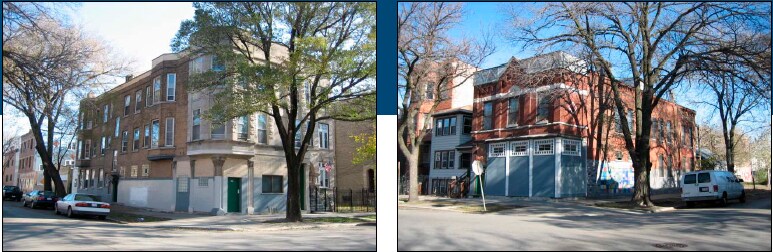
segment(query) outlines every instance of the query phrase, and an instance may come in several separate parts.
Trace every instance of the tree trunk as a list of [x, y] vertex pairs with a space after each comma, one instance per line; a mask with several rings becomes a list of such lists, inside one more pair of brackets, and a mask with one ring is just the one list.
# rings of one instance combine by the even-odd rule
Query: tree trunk
[[[36, 149], [40, 157], [43, 164], [43, 169], [44, 177], [49, 175], [53, 184], [53, 190], [58, 197], [62, 197], [66, 195], [64, 189], [65, 189], [58, 172], [56, 172], [55, 168], [52, 161], [52, 154], [45, 148], [41, 130], [40, 125], [35, 122], [34, 118], [28, 116], [36, 143]], [[44, 182], [44, 190], [52, 190], [50, 183], [48, 188], [45, 188], [45, 179]], [[33, 183], [36, 184], [37, 180]], [[49, 131], [53, 133], [53, 130]]]
[[731, 127], [730, 131], [725, 133], [725, 145], [726, 159], [727, 171], [733, 173], [735, 172], [734, 167], [734, 134], [733, 135], [734, 126], [731, 126]]
[[418, 155], [418, 148], [413, 148], [414, 152], [407, 158], [407, 162], [409, 167], [409, 197], [408, 202], [419, 201], [418, 184], [418, 162], [419, 164]]
[[290, 154], [286, 153], [284, 154], [288, 156], [288, 164], [291, 164], [288, 168], [288, 184], [287, 199], [286, 220], [290, 222], [301, 222], [302, 218], [300, 208], [300, 199], [299, 190], [300, 182], [299, 178], [302, 165], [302, 158], [295, 157], [294, 153]]

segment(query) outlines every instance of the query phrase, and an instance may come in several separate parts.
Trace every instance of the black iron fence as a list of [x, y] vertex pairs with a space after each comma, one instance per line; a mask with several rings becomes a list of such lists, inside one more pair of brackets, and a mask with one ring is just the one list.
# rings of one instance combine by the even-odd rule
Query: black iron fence
[[[419, 191], [419, 195], [427, 195], [431, 193], [430, 188], [428, 176], [424, 175], [418, 175]], [[398, 195], [408, 195], [410, 187], [409, 186], [409, 181], [408, 176], [403, 175], [399, 177], [398, 186]]]
[[376, 191], [372, 192], [365, 188], [357, 189], [322, 188], [321, 188], [310, 188], [310, 208], [311, 212], [376, 212]]

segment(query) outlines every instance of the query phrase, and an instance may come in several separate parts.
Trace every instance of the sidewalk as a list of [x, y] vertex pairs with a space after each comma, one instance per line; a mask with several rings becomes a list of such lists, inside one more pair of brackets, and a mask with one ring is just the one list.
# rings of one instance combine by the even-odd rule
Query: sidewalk
[[[107, 219], [120, 223], [132, 226], [171, 229], [203, 230], [210, 231], [268, 231], [302, 229], [338, 228], [347, 227], [352, 227], [360, 225], [366, 225], [375, 226], [375, 218], [360, 219], [362, 217], [375, 215], [375, 212], [367, 213], [324, 213], [302, 214], [304, 222], [298, 223], [290, 223], [284, 222], [285, 214], [261, 215], [254, 215], [232, 214], [218, 216], [214, 216], [204, 213], [166, 212], [120, 205], [111, 205], [111, 215]], [[157, 218], [166, 220], [148, 222], [127, 222], [118, 220], [110, 217], [122, 214], [145, 216], [145, 218]], [[312, 222], [316, 219], [326, 217], [357, 218], [362, 221], [341, 223], [317, 222]]]
[[[486, 205], [496, 205], [508, 207], [527, 207], [532, 208], [537, 207], [545, 209], [553, 207], [558, 207], [557, 203], [563, 205], [598, 208], [596, 204], [610, 203], [630, 200], [631, 195], [626, 196], [621, 196], [606, 198], [558, 198], [560, 199], [548, 198], [511, 197], [503, 196], [486, 196]], [[459, 208], [463, 205], [482, 205], [482, 198], [454, 198], [440, 197], [429, 195], [419, 195], [419, 202], [413, 203], [403, 202], [409, 197], [406, 195], [398, 195], [398, 207], [419, 208], [456, 211], [460, 211]], [[677, 200], [681, 201], [679, 193], [664, 193], [650, 196], [653, 201], [673, 201]], [[629, 211], [621, 209], [612, 209], [606, 208], [604, 209], [615, 211]], [[674, 209], [665, 208], [661, 210], [672, 210]]]

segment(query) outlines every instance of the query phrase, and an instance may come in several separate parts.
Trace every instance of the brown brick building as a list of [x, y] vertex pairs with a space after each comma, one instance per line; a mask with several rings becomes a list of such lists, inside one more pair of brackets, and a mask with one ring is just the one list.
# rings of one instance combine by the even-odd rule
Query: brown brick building
[[[231, 119], [221, 124], [211, 122], [203, 117], [211, 106], [215, 93], [220, 92], [217, 88], [193, 92], [186, 89], [189, 76], [206, 71], [221, 71], [225, 66], [213, 56], [183, 53], [163, 54], [154, 60], [152, 69], [123, 83], [101, 95], [89, 97], [81, 102], [78, 171], [78, 191], [102, 195], [103, 200], [112, 200], [128, 205], [174, 211], [191, 211], [221, 214], [227, 212], [250, 213], [267, 213], [284, 211], [286, 198], [287, 172], [280, 139], [272, 117], [261, 113]], [[307, 153], [303, 178], [310, 186], [333, 187], [331, 174], [320, 172], [325, 163], [335, 166], [333, 135], [335, 126], [333, 122], [321, 121], [313, 128], [317, 132]], [[309, 206], [305, 189], [302, 193], [302, 207]]]
[[355, 190], [366, 189], [371, 192], [375, 192], [376, 188], [376, 163], [374, 159], [371, 163], [357, 164], [352, 163], [353, 158], [360, 144], [354, 141], [353, 136], [357, 136], [363, 134], [371, 134], [375, 133], [375, 121], [370, 121], [354, 122], [340, 121], [336, 121], [335, 143], [336, 141], [335, 156], [336, 160], [338, 160], [335, 175], [337, 188], [346, 190], [351, 189]]

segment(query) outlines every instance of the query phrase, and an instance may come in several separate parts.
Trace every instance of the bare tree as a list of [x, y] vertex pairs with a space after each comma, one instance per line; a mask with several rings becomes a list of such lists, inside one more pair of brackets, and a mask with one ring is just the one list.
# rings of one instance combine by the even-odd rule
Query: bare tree
[[635, 135], [626, 120], [621, 120], [626, 149], [632, 158], [635, 177], [635, 190], [630, 202], [636, 205], [651, 207], [649, 188], [650, 154], [650, 130], [652, 122], [652, 112], [666, 93], [680, 83], [693, 69], [688, 66], [712, 53], [735, 54], [745, 54], [740, 48], [717, 43], [719, 36], [723, 36], [728, 19], [760, 26], [769, 21], [769, 5], [752, 3], [713, 3], [709, 2], [681, 3], [660, 2], [579, 3], [546, 3], [543, 8], [533, 14], [536, 18], [531, 22], [517, 22], [512, 37], [526, 46], [537, 46], [543, 48], [577, 46], [588, 48], [598, 61], [601, 73], [610, 79], [614, 97], [614, 103], [618, 114], [625, 114], [620, 90], [621, 76], [631, 77], [635, 92]]
[[[36, 144], [36, 149], [42, 160], [44, 169], [44, 190], [54, 190], [59, 196], [63, 196], [66, 191], [54, 164], [54, 151], [53, 146], [57, 122], [72, 115], [62, 113], [71, 101], [78, 95], [91, 87], [105, 84], [108, 75], [121, 72], [125, 69], [124, 65], [117, 63], [108, 55], [109, 49], [102, 43], [84, 34], [81, 29], [65, 24], [66, 22], [52, 18], [45, 12], [46, 8], [35, 5], [30, 6], [26, 3], [9, 3], [3, 2], [3, 89], [4, 102], [26, 117], [30, 124]], [[9, 21], [6, 17], [17, 19]]]
[[441, 102], [447, 100], [449, 92], [471, 78], [483, 60], [495, 51], [490, 36], [483, 36], [482, 40], [463, 39], [455, 40], [446, 33], [461, 21], [464, 13], [463, 3], [404, 3], [398, 4], [398, 95], [399, 105], [398, 146], [401, 153], [407, 157], [409, 172], [409, 201], [418, 200], [418, 180], [419, 144], [428, 132], [424, 130], [432, 123], [428, 118], [436, 109]]

